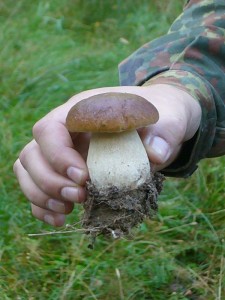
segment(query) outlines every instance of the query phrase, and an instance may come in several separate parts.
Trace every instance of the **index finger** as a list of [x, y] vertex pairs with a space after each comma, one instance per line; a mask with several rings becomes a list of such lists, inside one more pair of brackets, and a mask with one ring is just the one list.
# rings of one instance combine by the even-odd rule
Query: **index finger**
[[55, 171], [63, 175], [63, 176], [67, 176], [78, 184], [84, 185], [88, 177], [88, 170], [85, 162], [80, 153], [75, 150], [73, 144], [71, 137], [67, 129], [63, 123], [53, 118], [46, 117], [41, 120], [34, 125], [33, 132], [34, 137], [41, 149], [41, 151], [46, 159]]

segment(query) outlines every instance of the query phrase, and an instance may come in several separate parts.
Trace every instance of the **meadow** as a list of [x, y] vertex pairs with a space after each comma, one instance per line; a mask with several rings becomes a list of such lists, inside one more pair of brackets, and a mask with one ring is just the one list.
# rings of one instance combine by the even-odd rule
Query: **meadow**
[[[54, 228], [44, 224], [32, 217], [29, 204], [20, 190], [12, 170], [13, 164], [24, 145], [32, 139], [32, 125], [53, 108], [69, 99], [72, 95], [84, 90], [98, 87], [118, 85], [117, 64], [143, 44], [167, 32], [171, 23], [182, 11], [183, 1], [131, 0], [46, 0], [17, 0], [0, 0], [0, 79], [0, 174], [0, 300], [7, 300], [115, 300], [225, 300], [225, 243], [224, 239], [225, 211], [224, 201], [225, 189], [225, 157], [202, 161], [197, 171], [188, 179], [167, 179], [159, 199], [159, 212], [153, 220], [148, 220], [135, 230], [132, 238], [118, 240], [99, 238], [93, 251], [88, 248], [88, 238], [83, 234], [75, 230], [73, 224], [79, 221], [82, 208], [77, 206], [67, 220], [67, 227], [56, 233]], [[41, 236], [30, 235], [44, 232], [53, 233]]]

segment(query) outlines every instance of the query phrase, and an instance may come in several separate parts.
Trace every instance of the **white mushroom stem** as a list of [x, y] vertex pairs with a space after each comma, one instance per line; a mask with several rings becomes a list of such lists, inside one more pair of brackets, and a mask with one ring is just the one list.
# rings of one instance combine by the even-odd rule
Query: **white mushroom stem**
[[90, 179], [97, 189], [105, 189], [114, 186], [120, 189], [124, 188], [129, 190], [136, 189], [150, 178], [150, 163], [146, 151], [140, 138], [136, 130], [132, 131], [117, 133], [94, 133], [91, 138], [87, 161], [87, 165], [89, 169]]

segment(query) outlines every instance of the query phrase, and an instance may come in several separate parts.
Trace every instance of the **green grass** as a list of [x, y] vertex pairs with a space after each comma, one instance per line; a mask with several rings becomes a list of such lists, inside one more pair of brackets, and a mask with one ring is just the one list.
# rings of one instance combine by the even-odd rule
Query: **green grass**
[[[31, 129], [33, 124], [51, 109], [67, 100], [72, 95], [83, 90], [97, 87], [118, 85], [117, 64], [142, 44], [166, 32], [170, 24], [182, 9], [182, 1], [130, 0], [118, 1], [91, 0], [87, 1], [75, 0], [24, 1], [2, 0], [0, 4], [0, 18], [1, 26], [0, 41], [1, 79], [0, 92], [1, 96], [0, 123], [0, 186], [1, 190], [0, 213], [0, 298], [4, 300], [19, 299], [63, 299], [67, 300], [92, 299], [104, 300], [119, 299], [134, 300], [151, 299], [156, 300], [215, 299], [220, 300], [225, 298], [224, 259], [224, 226], [225, 210], [224, 206], [225, 158], [219, 158], [202, 162], [198, 171], [190, 178], [186, 180], [168, 179], [160, 199], [159, 215], [153, 221], [147, 221], [136, 231], [132, 240], [111, 241], [99, 238], [93, 251], [89, 250], [87, 238], [80, 233], [62, 234], [35, 237], [31, 237], [27, 234], [53, 230], [52, 228], [38, 221], [31, 216], [29, 205], [20, 190], [12, 172], [12, 165], [24, 145], [32, 138]], [[68, 224], [79, 220], [80, 207], [68, 219]]]

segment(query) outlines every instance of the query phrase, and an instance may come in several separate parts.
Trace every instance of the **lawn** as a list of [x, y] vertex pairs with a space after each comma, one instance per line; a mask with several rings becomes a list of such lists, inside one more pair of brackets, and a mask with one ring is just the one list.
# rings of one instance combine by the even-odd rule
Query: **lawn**
[[[12, 166], [20, 151], [27, 142], [32, 139], [32, 125], [53, 108], [69, 99], [71, 95], [90, 88], [118, 85], [117, 64], [144, 43], [165, 33], [172, 22], [182, 10], [182, 1], [132, 0], [73, 0], [33, 0], [1, 0], [0, 5], [0, 59], [1, 63], [0, 74], [1, 81], [0, 90], [1, 99], [0, 120], [0, 187], [1, 191], [0, 212], [0, 299], [58, 300], [126, 300], [187, 300], [220, 300], [225, 299], [225, 243], [224, 239], [225, 209], [224, 205], [225, 185], [225, 158], [220, 158], [203, 161], [193, 176], [187, 179], [167, 179], [159, 201], [159, 212], [153, 220], [147, 221], [136, 229], [131, 239], [114, 240], [98, 239], [93, 251], [89, 249], [87, 237], [79, 232], [51, 234], [42, 236], [29, 236], [34, 233], [51, 232], [55, 229], [34, 219], [30, 212], [29, 204], [20, 190], [12, 170]], [[78, 221], [82, 208], [78, 206], [68, 218], [67, 223], [72, 225]], [[74, 229], [69, 224], [65, 230]]]

